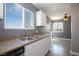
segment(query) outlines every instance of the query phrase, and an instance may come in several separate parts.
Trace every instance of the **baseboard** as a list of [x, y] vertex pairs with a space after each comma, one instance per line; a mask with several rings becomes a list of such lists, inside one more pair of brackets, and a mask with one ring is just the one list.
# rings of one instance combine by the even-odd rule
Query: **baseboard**
[[79, 56], [79, 53], [71, 50], [70, 53], [72, 55]]
[[71, 40], [71, 39], [59, 38], [52, 38], [52, 40]]

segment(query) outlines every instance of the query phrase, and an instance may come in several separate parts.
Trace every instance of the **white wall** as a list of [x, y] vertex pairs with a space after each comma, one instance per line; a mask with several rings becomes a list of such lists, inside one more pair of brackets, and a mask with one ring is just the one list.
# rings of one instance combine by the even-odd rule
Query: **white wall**
[[79, 53], [79, 4], [72, 4], [71, 9], [71, 14], [72, 12], [71, 19], [71, 39], [72, 37], [71, 44], [71, 48], [72, 52], [74, 52]]
[[0, 3], [0, 18], [3, 18], [3, 5], [4, 4]]

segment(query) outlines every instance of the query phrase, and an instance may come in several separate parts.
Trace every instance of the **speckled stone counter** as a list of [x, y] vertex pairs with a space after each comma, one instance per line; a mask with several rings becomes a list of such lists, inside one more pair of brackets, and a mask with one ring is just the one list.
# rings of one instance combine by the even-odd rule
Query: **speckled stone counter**
[[0, 55], [8, 52], [21, 47], [27, 45], [31, 44], [32, 43], [40, 40], [50, 35], [51, 34], [42, 34], [44, 35], [39, 35], [40, 37], [35, 39], [29, 40], [26, 39], [22, 41], [23, 40], [19, 40], [27, 37], [23, 37], [15, 38], [16, 39], [12, 38], [6, 39], [7, 38], [4, 39], [0, 38]]

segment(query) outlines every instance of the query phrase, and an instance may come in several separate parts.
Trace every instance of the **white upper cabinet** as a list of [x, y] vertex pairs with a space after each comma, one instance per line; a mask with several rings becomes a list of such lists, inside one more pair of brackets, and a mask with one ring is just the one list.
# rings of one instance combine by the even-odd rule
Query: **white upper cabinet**
[[36, 13], [36, 26], [46, 26], [46, 16], [44, 12], [40, 11], [39, 11], [37, 12]]

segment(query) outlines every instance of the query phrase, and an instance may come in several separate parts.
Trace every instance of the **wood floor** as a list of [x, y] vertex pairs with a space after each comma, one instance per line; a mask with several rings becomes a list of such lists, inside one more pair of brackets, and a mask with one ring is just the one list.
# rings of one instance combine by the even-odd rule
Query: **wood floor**
[[63, 40], [59, 39], [60, 40], [56, 39], [52, 39], [51, 42], [51, 48], [49, 52], [48, 51], [47, 56], [70, 56], [71, 43], [71, 40], [67, 40], [61, 39]]

